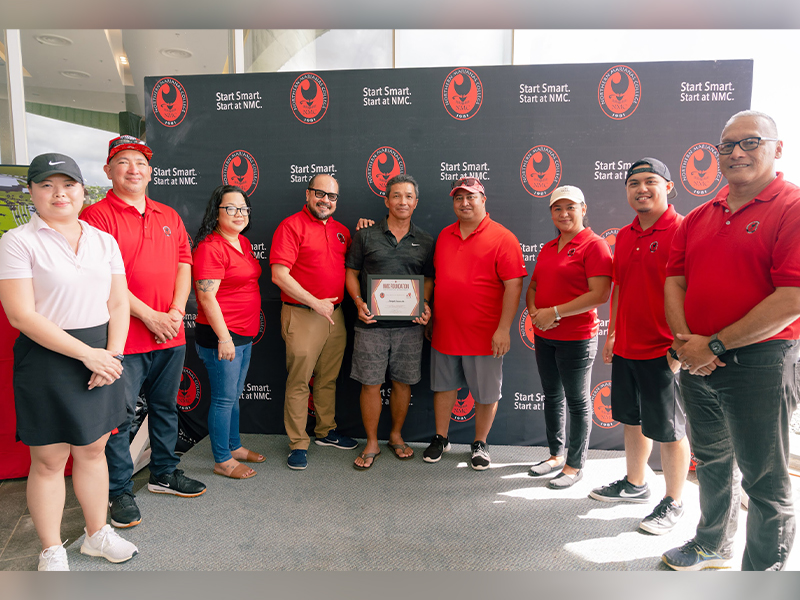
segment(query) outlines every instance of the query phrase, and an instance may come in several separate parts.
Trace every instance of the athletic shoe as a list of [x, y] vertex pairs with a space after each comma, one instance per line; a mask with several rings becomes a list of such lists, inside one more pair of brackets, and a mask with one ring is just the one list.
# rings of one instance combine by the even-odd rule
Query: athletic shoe
[[433, 438], [428, 448], [423, 453], [423, 459], [425, 462], [432, 463], [438, 462], [441, 458], [444, 452], [449, 452], [451, 448], [448, 438], [442, 436], [437, 433]]
[[154, 493], [159, 493], [172, 494], [181, 497], [196, 497], [205, 493], [206, 487], [203, 483], [189, 478], [185, 476], [182, 470], [176, 468], [172, 473], [156, 477], [153, 473], [150, 474], [148, 486], [148, 490]]
[[66, 551], [63, 545], [66, 541], [61, 544], [52, 546], [44, 550], [39, 556], [38, 567], [38, 571], [69, 571], [67, 556]]
[[684, 514], [684, 508], [675, 504], [671, 496], [667, 496], [658, 504], [651, 514], [644, 518], [638, 527], [647, 532], [658, 535], [669, 533], [674, 527]]
[[140, 512], [135, 500], [135, 496], [130, 492], [125, 492], [109, 501], [111, 523], [114, 527], [121, 528], [128, 528], [138, 525], [142, 520]]
[[681, 547], [671, 549], [662, 555], [663, 562], [672, 569], [682, 571], [696, 571], [708, 568], [729, 568], [728, 562], [731, 558], [725, 558], [716, 552], [708, 550], [694, 540], [690, 540]]
[[80, 550], [81, 554], [97, 557], [102, 557], [113, 563], [120, 563], [129, 560], [138, 553], [138, 548], [133, 544], [123, 539], [114, 531], [110, 525], [106, 524], [92, 536], [89, 536], [87, 532]]
[[472, 455], [471, 458], [471, 467], [475, 470], [485, 470], [489, 468], [491, 462], [487, 444], [482, 441], [476, 441], [471, 444]]
[[330, 446], [346, 450], [354, 449], [358, 446], [358, 442], [352, 438], [339, 434], [334, 430], [330, 430], [324, 438], [315, 438], [315, 444], [323, 446]]
[[307, 450], [300, 449], [296, 449], [291, 451], [287, 461], [287, 465], [290, 469], [297, 470], [302, 470], [307, 468]]
[[641, 486], [635, 486], [627, 481], [627, 476], [622, 479], [605, 486], [593, 489], [588, 495], [597, 500], [607, 502], [621, 502], [646, 503], [650, 497], [650, 490], [646, 482]]

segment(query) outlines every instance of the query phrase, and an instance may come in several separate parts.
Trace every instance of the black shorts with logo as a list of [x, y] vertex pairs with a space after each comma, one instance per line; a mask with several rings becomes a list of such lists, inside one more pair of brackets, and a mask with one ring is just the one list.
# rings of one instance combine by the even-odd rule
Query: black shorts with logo
[[612, 418], [626, 425], [641, 425], [643, 434], [650, 439], [664, 443], [682, 440], [686, 433], [686, 418], [681, 402], [680, 389], [678, 379], [669, 367], [666, 356], [645, 360], [631, 360], [614, 354], [612, 362], [612, 385], [611, 394]]

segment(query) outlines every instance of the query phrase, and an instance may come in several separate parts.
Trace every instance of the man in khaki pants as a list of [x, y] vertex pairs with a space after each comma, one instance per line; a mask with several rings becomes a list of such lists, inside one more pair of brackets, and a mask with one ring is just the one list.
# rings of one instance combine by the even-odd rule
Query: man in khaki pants
[[338, 196], [338, 183], [331, 175], [316, 175], [311, 180], [306, 191], [306, 204], [301, 211], [285, 219], [278, 227], [273, 237], [270, 258], [272, 281], [280, 287], [283, 304], [281, 315], [281, 332], [286, 344], [287, 376], [284, 412], [284, 421], [291, 449], [287, 464], [290, 469], [301, 470], [307, 468], [307, 450], [311, 440], [305, 431], [310, 378], [314, 376], [313, 395], [316, 417], [315, 444], [343, 449], [357, 448], [357, 441], [335, 432], [335, 388], [346, 344], [346, 333], [341, 305], [345, 283], [345, 257], [351, 241], [349, 230], [330, 216], [336, 211]]

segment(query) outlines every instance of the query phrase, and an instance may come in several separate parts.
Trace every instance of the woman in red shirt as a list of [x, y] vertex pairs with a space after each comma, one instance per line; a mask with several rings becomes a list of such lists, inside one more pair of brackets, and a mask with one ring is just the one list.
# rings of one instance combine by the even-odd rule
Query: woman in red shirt
[[250, 361], [252, 341], [259, 331], [261, 300], [258, 280], [262, 271], [259, 262], [253, 255], [250, 241], [241, 234], [249, 230], [251, 203], [245, 192], [237, 187], [224, 184], [213, 191], [195, 241], [192, 272], [198, 306], [195, 333], [196, 349], [208, 372], [211, 391], [211, 402], [208, 418], [208, 428], [215, 462], [214, 473], [236, 479], [246, 479], [254, 476], [257, 472], [240, 462], [263, 462], [266, 457], [242, 447], [239, 429], [239, 403]]
[[[609, 246], [586, 226], [586, 205], [582, 191], [575, 186], [561, 186], [552, 193], [550, 203], [551, 216], [560, 236], [546, 244], [539, 253], [526, 298], [529, 315], [536, 330], [534, 343], [537, 364], [545, 397], [544, 412], [550, 458], [531, 467], [529, 475], [540, 476], [562, 469], [549, 483], [549, 487], [556, 489], [568, 488], [581, 479], [588, 446], [591, 425], [590, 388], [591, 370], [597, 350], [598, 319], [595, 308], [608, 300], [611, 288], [612, 258]], [[569, 448], [564, 458], [566, 405], [570, 414]]]

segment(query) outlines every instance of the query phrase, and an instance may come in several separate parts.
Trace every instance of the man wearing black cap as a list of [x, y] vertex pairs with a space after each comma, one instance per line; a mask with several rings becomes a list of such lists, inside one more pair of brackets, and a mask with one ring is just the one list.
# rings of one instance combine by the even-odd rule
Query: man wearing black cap
[[512, 232], [490, 218], [485, 207], [486, 199], [484, 186], [478, 179], [469, 177], [454, 181], [450, 193], [458, 221], [442, 230], [438, 238], [434, 255], [436, 316], [433, 320], [431, 363], [431, 387], [434, 392], [434, 406], [436, 433], [423, 455], [425, 462], [438, 462], [450, 448], [448, 433], [451, 415], [459, 390], [468, 388], [475, 405], [475, 436], [471, 448], [471, 467], [476, 470], [486, 470], [491, 465], [487, 441], [501, 395], [502, 381], [502, 357], [510, 350], [510, 328], [515, 317], [522, 291], [522, 280], [527, 272], [518, 240]]
[[664, 286], [666, 266], [673, 237], [683, 219], [667, 201], [677, 195], [667, 167], [657, 159], [647, 157], [633, 163], [627, 172], [625, 185], [628, 203], [638, 213], [632, 223], [619, 231], [615, 245], [613, 279], [614, 284], [608, 333], [603, 351], [604, 362], [612, 365], [612, 383], [611, 402], [613, 419], [623, 423], [627, 473], [624, 478], [590, 492], [590, 496], [600, 501], [646, 503], [651, 495], [644, 476], [654, 439], [661, 443], [661, 456], [666, 485], [666, 494], [653, 511], [639, 525], [641, 530], [655, 534], [668, 534], [683, 515], [682, 494], [690, 459], [690, 453], [676, 374], [681, 366], [668, 352], [674, 344], [664, 311]]
[[133, 463], [131, 459], [129, 432], [140, 390], [147, 401], [151, 456], [148, 489], [152, 492], [194, 497], [205, 493], [205, 485], [187, 477], [177, 467], [179, 459], [175, 453], [178, 432], [177, 395], [182, 375], [185, 347], [183, 317], [191, 285], [191, 255], [189, 239], [181, 218], [174, 209], [146, 197], [146, 189], [152, 170], [149, 163], [153, 151], [143, 141], [127, 134], [110, 141], [107, 163], [104, 169], [113, 186], [105, 199], [87, 208], [80, 218], [109, 233], [117, 240], [125, 265], [131, 311], [130, 327], [125, 349], [126, 360], [122, 379], [127, 400], [127, 419], [109, 439], [106, 450], [109, 473], [109, 493], [112, 525], [116, 527], [133, 527], [142, 521], [132, 490]]
[[690, 211], [676, 233], [670, 253], [665, 286], [666, 318], [676, 338], [677, 355], [682, 364], [681, 388], [697, 464], [701, 516], [694, 539], [663, 554], [662, 560], [676, 571], [724, 567], [733, 554], [733, 539], [737, 528], [741, 488], [749, 495], [749, 507], [742, 570], [784, 570], [794, 541], [796, 527], [789, 469], [789, 423], [797, 404], [796, 374], [800, 331], [800, 187], [786, 181], [775, 165], [784, 150], [774, 120], [764, 113], [745, 111], [732, 115], [723, 129], [718, 149], [719, 167], [728, 184], [711, 200]]

